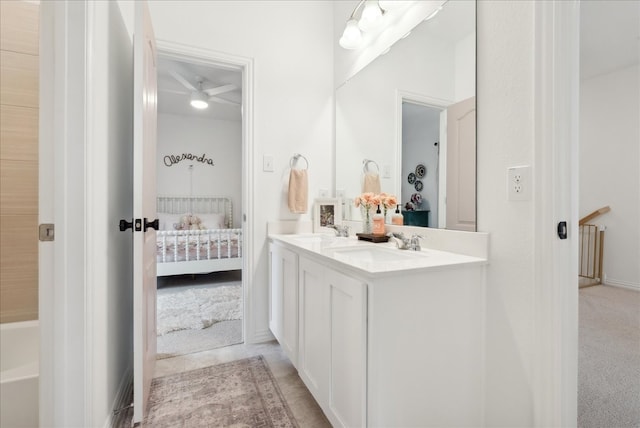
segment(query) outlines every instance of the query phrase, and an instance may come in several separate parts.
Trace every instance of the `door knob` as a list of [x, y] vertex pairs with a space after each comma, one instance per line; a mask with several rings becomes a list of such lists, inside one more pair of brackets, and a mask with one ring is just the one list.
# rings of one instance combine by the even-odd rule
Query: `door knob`
[[129, 222], [124, 219], [121, 219], [119, 223], [119, 230], [121, 231], [125, 231], [130, 228], [133, 229], [133, 221]]
[[145, 233], [148, 228], [152, 228], [156, 230], [159, 230], [159, 219], [156, 219], [152, 221], [148, 221], [147, 218], [144, 218], [144, 232], [145, 230]]

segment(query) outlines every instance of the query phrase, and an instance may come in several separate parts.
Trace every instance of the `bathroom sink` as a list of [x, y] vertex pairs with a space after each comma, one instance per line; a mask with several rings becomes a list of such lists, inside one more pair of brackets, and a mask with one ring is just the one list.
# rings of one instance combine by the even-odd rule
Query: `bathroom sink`
[[338, 260], [347, 261], [352, 261], [360, 263], [384, 263], [401, 261], [405, 261], [425, 256], [416, 252], [405, 251], [384, 247], [368, 246], [366, 247], [358, 247], [336, 248], [329, 250], [327, 255], [331, 256]]

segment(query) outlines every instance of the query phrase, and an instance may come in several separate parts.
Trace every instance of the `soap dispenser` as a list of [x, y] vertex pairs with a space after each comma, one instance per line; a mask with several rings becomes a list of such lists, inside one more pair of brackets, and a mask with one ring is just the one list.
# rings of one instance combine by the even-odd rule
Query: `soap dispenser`
[[395, 212], [392, 216], [392, 224], [395, 225], [403, 225], [403, 215], [401, 214], [399, 209], [400, 205], [397, 205]]
[[373, 220], [373, 234], [376, 235], [383, 235], [385, 234], [385, 230], [384, 217], [380, 209], [380, 204], [379, 206], [378, 204], [376, 213], [372, 216]]

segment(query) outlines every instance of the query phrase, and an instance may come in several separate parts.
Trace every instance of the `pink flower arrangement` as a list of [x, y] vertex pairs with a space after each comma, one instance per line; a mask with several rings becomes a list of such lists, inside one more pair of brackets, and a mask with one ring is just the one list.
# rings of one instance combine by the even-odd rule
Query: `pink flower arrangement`
[[355, 207], [359, 207], [362, 206], [368, 210], [369, 209], [375, 206], [382, 204], [382, 200], [380, 196], [371, 192], [365, 192], [355, 198]]

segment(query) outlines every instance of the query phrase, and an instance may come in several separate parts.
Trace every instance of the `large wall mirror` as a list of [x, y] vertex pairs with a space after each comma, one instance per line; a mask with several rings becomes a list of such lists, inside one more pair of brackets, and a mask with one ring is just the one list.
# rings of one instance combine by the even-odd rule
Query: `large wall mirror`
[[476, 76], [476, 3], [468, 0], [449, 0], [436, 16], [417, 25], [408, 36], [396, 42], [386, 54], [381, 55], [350, 79], [339, 86], [336, 92], [336, 193], [345, 200], [343, 214], [346, 219], [360, 221], [360, 211], [354, 208], [352, 200], [362, 192], [365, 172], [378, 173], [382, 192], [396, 195], [405, 216], [405, 224], [470, 231], [476, 231], [476, 129], [475, 108]]

